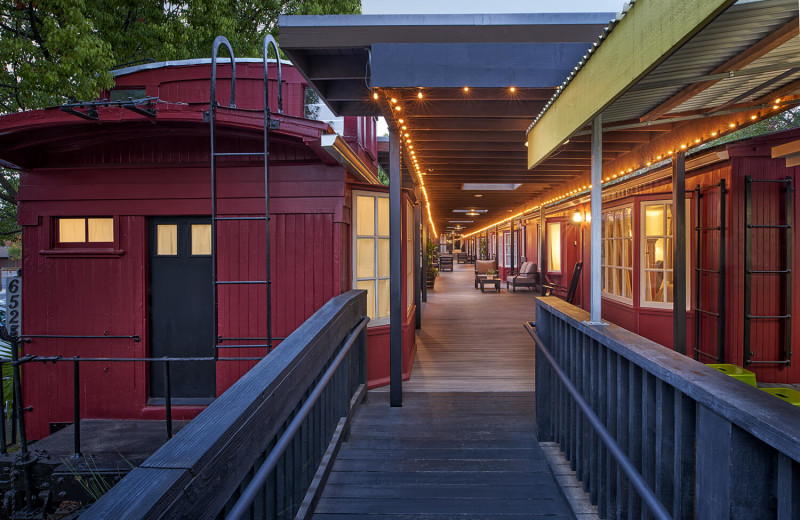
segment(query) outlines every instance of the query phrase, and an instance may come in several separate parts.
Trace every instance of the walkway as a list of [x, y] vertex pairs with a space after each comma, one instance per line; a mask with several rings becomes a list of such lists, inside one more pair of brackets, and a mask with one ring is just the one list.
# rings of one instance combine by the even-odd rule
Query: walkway
[[533, 346], [521, 323], [534, 318], [534, 296], [526, 289], [517, 293], [482, 293], [473, 289], [472, 266], [456, 265], [454, 273], [441, 273], [423, 311], [423, 328], [418, 334], [418, 351], [411, 380], [404, 384], [404, 407], [389, 408], [386, 389], [371, 390], [368, 404], [359, 409], [354, 420], [349, 441], [343, 445], [314, 516], [318, 520], [335, 520], [347, 518], [376, 518], [384, 520], [461, 519], [470, 520], [495, 519], [572, 518], [534, 436], [533, 399]]

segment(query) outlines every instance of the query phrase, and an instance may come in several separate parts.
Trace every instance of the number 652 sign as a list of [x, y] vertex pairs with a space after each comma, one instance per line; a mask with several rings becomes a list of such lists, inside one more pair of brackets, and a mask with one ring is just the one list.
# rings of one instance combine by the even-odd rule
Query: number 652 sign
[[17, 276], [9, 278], [7, 286], [6, 324], [9, 335], [13, 337], [18, 338], [21, 334], [22, 298], [22, 277]]

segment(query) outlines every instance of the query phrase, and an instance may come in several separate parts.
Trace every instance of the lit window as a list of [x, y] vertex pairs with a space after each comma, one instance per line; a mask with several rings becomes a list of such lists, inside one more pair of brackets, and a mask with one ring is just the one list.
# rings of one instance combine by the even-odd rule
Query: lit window
[[191, 224], [191, 249], [192, 255], [211, 255], [211, 224]]
[[63, 244], [101, 244], [112, 243], [114, 240], [114, 223], [113, 218], [74, 218], [59, 218], [57, 224], [57, 242]]
[[561, 272], [561, 222], [556, 222], [554, 223], [547, 223], [547, 262], [547, 271], [552, 273]]
[[414, 302], [414, 279], [415, 281], [414, 271], [414, 207], [409, 201], [406, 205], [406, 246], [407, 250], [406, 257], [407, 299], [407, 308], [409, 311]]
[[157, 227], [157, 255], [162, 256], [175, 256], [178, 254], [177, 233], [177, 224], [159, 224]]
[[[673, 224], [672, 203], [664, 201], [642, 203], [641, 213], [642, 247], [641, 263], [642, 305], [654, 307], [672, 308], [674, 284], [673, 271], [674, 263]], [[687, 283], [686, 298], [689, 302], [689, 283], [690, 279], [689, 268], [689, 240], [688, 225], [690, 218], [689, 206], [687, 202], [687, 232]]]
[[390, 270], [389, 203], [388, 194], [360, 192], [353, 192], [355, 218], [353, 247], [354, 263], [354, 288], [367, 290], [367, 314], [371, 318], [370, 325], [389, 324], [390, 308]]
[[633, 257], [632, 207], [614, 209], [602, 213], [602, 236], [601, 259], [602, 272], [601, 277], [601, 288], [604, 296], [632, 303]]

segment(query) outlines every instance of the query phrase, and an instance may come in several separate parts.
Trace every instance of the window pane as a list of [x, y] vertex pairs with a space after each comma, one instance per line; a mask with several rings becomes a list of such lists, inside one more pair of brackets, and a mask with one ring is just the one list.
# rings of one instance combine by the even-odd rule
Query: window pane
[[664, 239], [657, 239], [647, 238], [645, 244], [645, 268], [654, 268], [663, 269], [664, 265]]
[[[671, 272], [666, 272], [666, 298], [664, 301], [671, 303], [673, 302], [673, 286], [674, 288], [673, 273]], [[687, 296], [688, 298], [688, 291]]]
[[63, 218], [59, 220], [59, 242], [86, 242], [85, 231], [85, 218], [74, 219]]
[[357, 278], [375, 277], [375, 243], [374, 239], [365, 239], [361, 238], [357, 240], [357, 270], [356, 274]]
[[368, 196], [363, 196], [359, 195], [357, 198], [357, 235], [374, 235], [375, 228], [374, 197]]
[[378, 277], [390, 277], [390, 239], [378, 239]]
[[560, 223], [548, 223], [548, 271], [561, 271], [561, 258], [560, 227]]
[[390, 316], [390, 280], [385, 279], [383, 280], [378, 280], [378, 318]]
[[356, 286], [357, 289], [367, 290], [367, 314], [371, 319], [375, 319], [375, 282], [371, 280], [364, 281], [357, 281]]
[[377, 218], [378, 222], [378, 235], [386, 236], [390, 235], [389, 210], [389, 199], [385, 197], [377, 197], [378, 210], [378, 214]]
[[168, 256], [173, 256], [177, 255], [177, 225], [173, 224], [168, 225], [157, 225], [157, 255]]
[[113, 218], [88, 218], [88, 242], [113, 242], [114, 238], [113, 231]]
[[673, 269], [673, 256], [674, 258], [673, 239], [668, 237], [666, 240], [665, 259], [666, 257], [665, 267], [668, 269]]
[[663, 272], [659, 271], [650, 271], [646, 273], [646, 300], [660, 302], [664, 301], [663, 288], [663, 281], [664, 279]]
[[624, 240], [626, 246], [625, 249], [625, 262], [624, 266], [629, 268], [633, 268], [632, 253], [632, 240], [633, 239], [629, 238]]
[[191, 227], [191, 235], [192, 245], [191, 247], [192, 255], [211, 255], [211, 224], [193, 224]]
[[645, 236], [664, 236], [664, 206], [660, 205], [650, 205], [645, 207]]
[[623, 271], [624, 281], [623, 288], [623, 292], [622, 296], [628, 298], [632, 298], [632, 270], [627, 270], [627, 269]]
[[626, 208], [624, 211], [624, 237], [632, 237], [632, 208]]

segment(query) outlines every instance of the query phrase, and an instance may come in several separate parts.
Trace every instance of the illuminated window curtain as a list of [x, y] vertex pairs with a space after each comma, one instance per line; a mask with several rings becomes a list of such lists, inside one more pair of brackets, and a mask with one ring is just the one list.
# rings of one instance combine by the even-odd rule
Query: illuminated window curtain
[[389, 202], [388, 196], [376, 193], [354, 192], [355, 213], [354, 238], [354, 288], [367, 290], [367, 312], [371, 320], [370, 325], [389, 324], [390, 306], [390, 257]]
[[561, 272], [561, 225], [560, 221], [555, 223], [547, 223], [547, 270], [550, 272]]
[[601, 282], [601, 288], [605, 296], [630, 302], [632, 301], [633, 257], [633, 236], [632, 207], [614, 209], [602, 213]]

